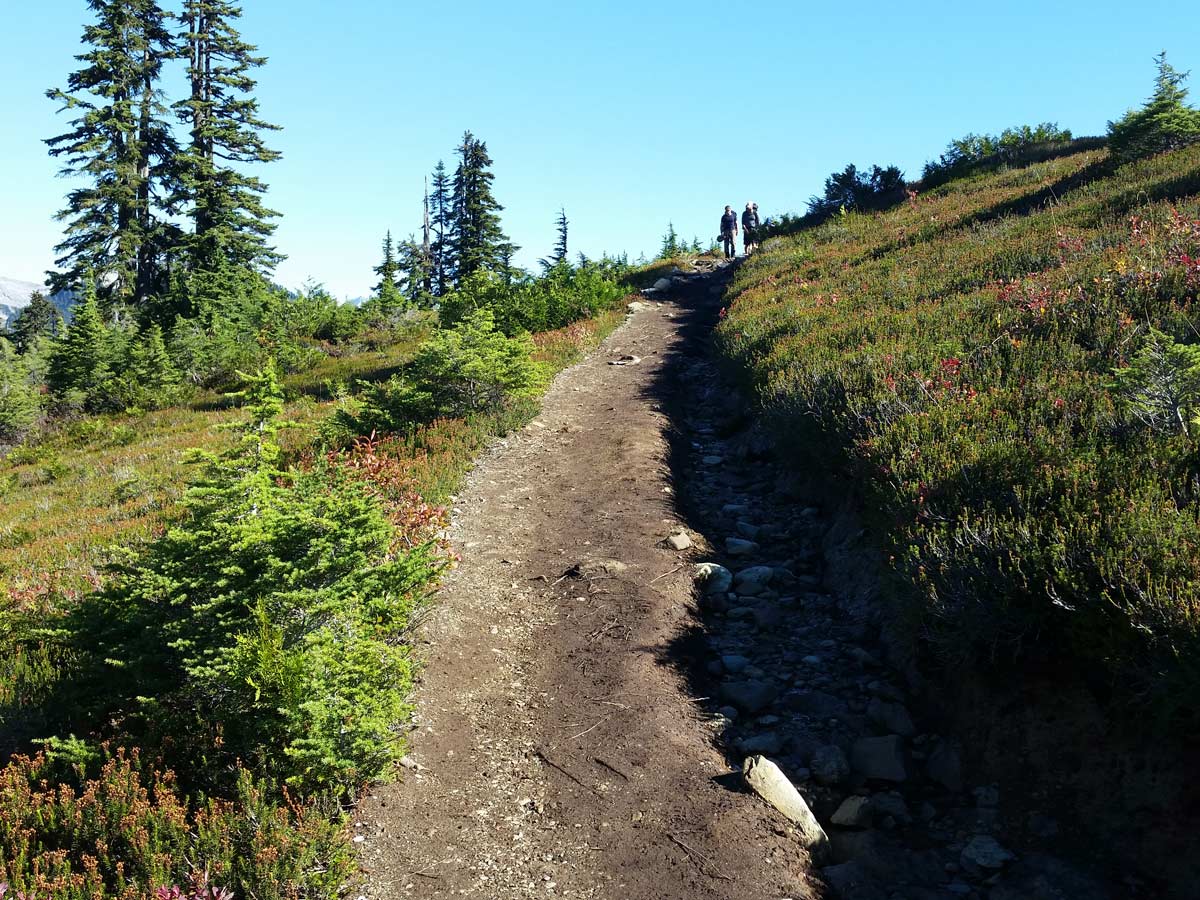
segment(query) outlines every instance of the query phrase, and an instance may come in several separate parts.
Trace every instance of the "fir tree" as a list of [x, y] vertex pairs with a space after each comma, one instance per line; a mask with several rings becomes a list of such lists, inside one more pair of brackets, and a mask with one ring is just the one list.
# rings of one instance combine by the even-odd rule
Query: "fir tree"
[[556, 221], [557, 238], [554, 249], [550, 257], [540, 260], [542, 267], [547, 271], [565, 262], [568, 257], [568, 220], [565, 213], [565, 209], [560, 209], [560, 214]]
[[660, 251], [659, 258], [664, 259], [672, 258], [682, 252], [684, 245], [681, 243], [677, 233], [673, 226], [673, 222], [669, 222], [667, 231], [662, 240]]
[[386, 316], [403, 307], [404, 301], [400, 285], [400, 265], [397, 258], [393, 240], [389, 229], [382, 245], [383, 258], [379, 266], [375, 267], [373, 271], [379, 276], [379, 282], [374, 286], [375, 302], [380, 312]]
[[250, 71], [265, 64], [265, 58], [255, 54], [256, 47], [243, 41], [234, 25], [242, 10], [226, 0], [185, 0], [182, 15], [190, 92], [189, 98], [174, 105], [179, 117], [190, 129], [190, 141], [178, 160], [183, 184], [175, 202], [188, 205], [195, 229], [190, 241], [191, 266], [203, 271], [214, 271], [222, 261], [260, 271], [271, 269], [282, 257], [267, 243], [276, 226], [270, 220], [279, 214], [262, 204], [267, 185], [256, 177], [243, 173], [241, 165], [276, 161], [282, 154], [267, 147], [261, 133], [279, 128], [261, 119]]
[[34, 291], [27, 306], [20, 310], [12, 325], [12, 338], [17, 350], [25, 352], [29, 349], [42, 337], [53, 337], [62, 329], [62, 316], [52, 302], [40, 291]]
[[402, 280], [402, 294], [415, 305], [425, 307], [430, 305], [428, 286], [431, 281], [431, 273], [432, 263], [429, 248], [424, 242], [419, 242], [411, 234], [409, 239], [399, 244], [398, 266]]
[[431, 234], [430, 251], [432, 293], [438, 296], [444, 295], [450, 285], [454, 264], [450, 240], [453, 204], [452, 199], [452, 183], [443, 163], [440, 159], [433, 173], [432, 192], [429, 197]]
[[7, 340], [0, 338], [0, 444], [19, 442], [33, 427], [40, 413], [39, 397], [29, 382], [28, 373], [24, 363]]
[[181, 378], [168, 353], [161, 327], [154, 323], [142, 332], [138, 339], [130, 344], [125, 367], [125, 374], [133, 389], [129, 404], [153, 409], [162, 408], [174, 400]]
[[57, 247], [56, 264], [65, 271], [50, 274], [54, 290], [78, 286], [85, 272], [93, 271], [109, 302], [138, 303], [163, 286], [161, 258], [169, 243], [170, 226], [156, 215], [170, 186], [176, 146], [167, 122], [158, 84], [164, 60], [173, 52], [172, 38], [164, 23], [166, 15], [155, 0], [88, 0], [98, 22], [84, 28], [83, 42], [91, 48], [78, 58], [85, 66], [68, 77], [67, 88], [47, 91], [47, 96], [62, 103], [62, 109], [76, 113], [71, 130], [47, 140], [52, 156], [64, 158], [61, 174], [86, 178], [88, 183], [67, 193], [67, 205], [56, 218], [69, 222], [64, 240]]
[[1109, 144], [1112, 155], [1121, 162], [1180, 148], [1200, 140], [1200, 111], [1186, 104], [1188, 90], [1182, 85], [1190, 73], [1179, 72], [1167, 63], [1165, 52], [1155, 58], [1157, 72], [1155, 92], [1141, 110], [1130, 111], [1118, 121], [1109, 123]]
[[100, 311], [93, 278], [86, 279], [83, 300], [74, 307], [72, 321], [53, 348], [47, 374], [47, 383], [60, 404], [70, 408], [95, 411], [106, 406], [112, 373], [113, 353], [112, 338]]
[[504, 273], [507, 268], [502, 258], [506, 252], [510, 257], [516, 248], [508, 242], [501, 229], [499, 214], [503, 208], [492, 195], [493, 174], [490, 170], [492, 162], [484, 143], [467, 131], [458, 150], [459, 162], [453, 181], [452, 208], [450, 243], [454, 264], [453, 275], [457, 281], [483, 269]]

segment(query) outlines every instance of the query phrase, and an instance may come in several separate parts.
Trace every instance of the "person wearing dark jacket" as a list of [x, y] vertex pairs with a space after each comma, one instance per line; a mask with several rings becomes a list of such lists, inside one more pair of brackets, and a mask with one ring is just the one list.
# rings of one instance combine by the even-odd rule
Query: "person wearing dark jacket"
[[727, 205], [721, 219], [720, 236], [726, 258], [733, 258], [736, 254], [736, 238], [738, 231], [738, 221], [737, 214], [733, 211], [731, 206]]
[[756, 203], [748, 202], [741, 218], [745, 254], [749, 255], [757, 246], [756, 236], [760, 222]]

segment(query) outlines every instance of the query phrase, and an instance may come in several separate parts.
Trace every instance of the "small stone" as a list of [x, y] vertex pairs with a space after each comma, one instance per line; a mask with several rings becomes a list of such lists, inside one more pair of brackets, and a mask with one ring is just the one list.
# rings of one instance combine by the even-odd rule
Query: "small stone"
[[741, 515], [749, 512], [749, 507], [744, 504], [731, 503], [729, 504], [725, 504], [722, 508], [722, 513], [729, 515]]
[[771, 582], [774, 576], [774, 570], [768, 566], [751, 566], [737, 572], [734, 577], [734, 588], [740, 595], [753, 596], [762, 592]]
[[726, 552], [732, 556], [746, 556], [756, 553], [759, 549], [759, 545], [752, 541], [734, 537], [727, 537], [725, 542]]
[[842, 749], [836, 745], [830, 744], [816, 748], [810, 760], [810, 768], [815, 779], [821, 784], [828, 786], [833, 786], [845, 780], [850, 775], [850, 765]]
[[779, 734], [771, 730], [747, 737], [738, 742], [739, 747], [742, 752], [749, 754], [777, 754], [782, 750], [783, 741]]
[[802, 662], [811, 666], [819, 666], [822, 661], [821, 657], [816, 655], [807, 655], [802, 658]]
[[869, 798], [855, 795], [847, 798], [840, 805], [831, 818], [832, 824], [844, 827], [850, 827], [854, 828], [867, 827], [871, 824], [871, 802]]
[[974, 866], [983, 869], [996, 870], [1000, 869], [1008, 862], [1015, 859], [1014, 855], [998, 843], [993, 837], [986, 835], [976, 835], [961, 852], [960, 861], [965, 867]]
[[688, 549], [694, 545], [689, 535], [683, 532], [670, 535], [665, 542], [673, 549], [677, 551], [682, 551]]
[[902, 704], [889, 702], [876, 697], [871, 700], [867, 710], [867, 717], [883, 731], [890, 734], [898, 734], [905, 737], [913, 737], [916, 733], [916, 728], [907, 709]]
[[723, 457], [715, 454], [703, 456], [701, 461], [704, 465], [715, 466], [721, 465], [723, 462]]
[[657, 291], [665, 291], [670, 289], [672, 285], [672, 279], [664, 277], [655, 281], [652, 288]]
[[859, 739], [853, 746], [851, 756], [853, 768], [868, 778], [897, 782], [904, 782], [907, 778], [907, 768], [905, 759], [903, 738], [898, 735], [891, 735], [883, 737], [870, 737]]
[[877, 815], [888, 816], [901, 823], [906, 824], [912, 820], [904, 797], [896, 791], [891, 791], [874, 795], [870, 800], [871, 810]]
[[753, 715], [768, 707], [778, 694], [778, 688], [771, 682], [756, 680], [726, 681], [720, 688], [721, 698], [745, 713]]
[[749, 663], [749, 659], [744, 656], [736, 654], [729, 654], [720, 656], [720, 662], [727, 671], [734, 674], [738, 673], [745, 669]]
[[877, 668], [882, 664], [871, 654], [863, 648], [855, 646], [848, 651], [850, 657], [863, 666]]
[[728, 569], [715, 563], [708, 562], [696, 565], [694, 569], [696, 579], [703, 584], [705, 594], [722, 594], [728, 592], [733, 582], [733, 575]]
[[745, 521], [737, 521], [736, 528], [738, 534], [750, 540], [754, 540], [758, 538], [762, 530], [760, 527]]

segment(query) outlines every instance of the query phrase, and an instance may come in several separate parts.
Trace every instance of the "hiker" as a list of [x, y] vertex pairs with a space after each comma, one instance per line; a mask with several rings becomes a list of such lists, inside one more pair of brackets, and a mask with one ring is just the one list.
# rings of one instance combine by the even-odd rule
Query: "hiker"
[[760, 223], [756, 202], [747, 202], [746, 207], [741, 216], [745, 255], [748, 255], [757, 248], [757, 233]]
[[721, 220], [720, 233], [720, 239], [723, 246], [726, 258], [733, 258], [736, 254], [736, 238], [738, 231], [738, 219], [731, 206], [727, 204]]

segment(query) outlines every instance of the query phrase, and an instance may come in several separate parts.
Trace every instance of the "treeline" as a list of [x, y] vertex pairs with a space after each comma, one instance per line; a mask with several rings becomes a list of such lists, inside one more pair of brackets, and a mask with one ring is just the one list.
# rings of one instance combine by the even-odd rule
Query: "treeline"
[[451, 177], [443, 160], [437, 163], [424, 202], [421, 235], [395, 242], [389, 230], [383, 239], [381, 263], [373, 270], [378, 278], [372, 297], [361, 306], [364, 314], [374, 325], [386, 325], [416, 309], [435, 309], [442, 327], [452, 327], [475, 309], [486, 308], [497, 326], [507, 335], [554, 330], [600, 311], [624, 294], [619, 282], [631, 269], [626, 256], [591, 259], [580, 253], [573, 262], [569, 254], [569, 221], [563, 208], [555, 219], [556, 240], [549, 254], [540, 260], [540, 274], [530, 273], [512, 262], [518, 248], [504, 232], [499, 215], [503, 209], [493, 194], [493, 162], [485, 143], [468, 131], [455, 151], [456, 165]]

